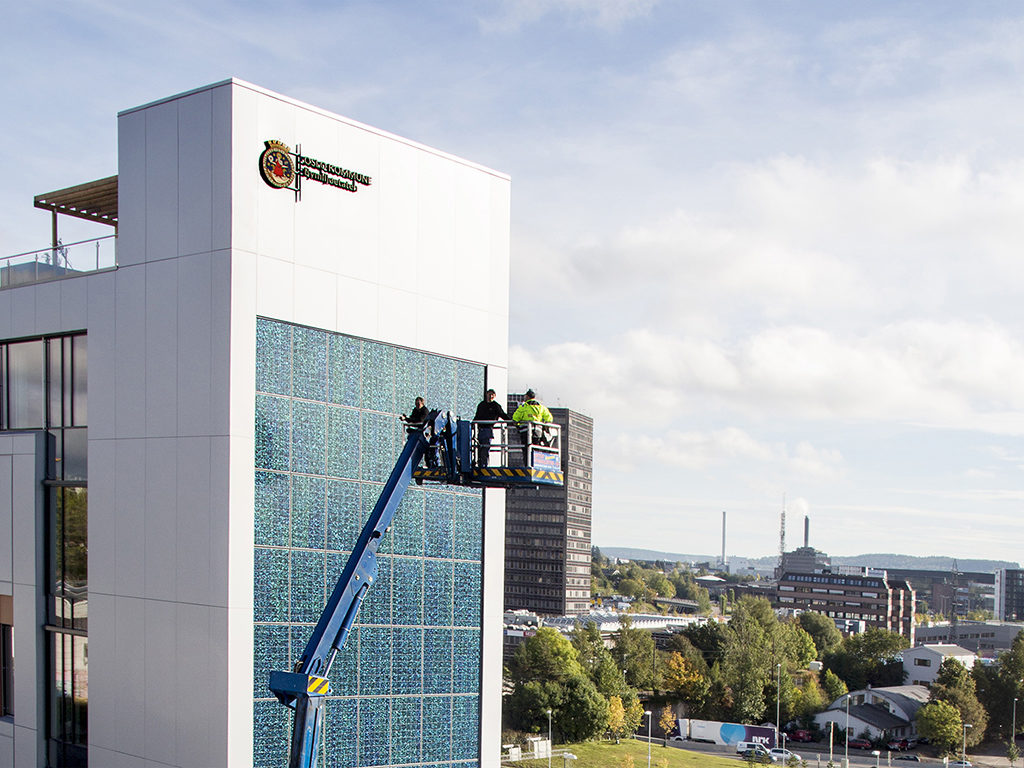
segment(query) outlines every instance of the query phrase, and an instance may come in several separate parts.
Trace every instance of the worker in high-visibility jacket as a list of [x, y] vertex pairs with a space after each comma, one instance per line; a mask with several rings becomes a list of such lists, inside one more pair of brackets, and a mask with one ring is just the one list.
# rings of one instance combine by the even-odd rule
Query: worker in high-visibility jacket
[[525, 394], [525, 400], [515, 411], [512, 418], [517, 425], [523, 440], [524, 465], [530, 466], [530, 445], [543, 443], [545, 439], [544, 428], [538, 425], [552, 422], [553, 418], [550, 410], [538, 400], [533, 390], [529, 389]]

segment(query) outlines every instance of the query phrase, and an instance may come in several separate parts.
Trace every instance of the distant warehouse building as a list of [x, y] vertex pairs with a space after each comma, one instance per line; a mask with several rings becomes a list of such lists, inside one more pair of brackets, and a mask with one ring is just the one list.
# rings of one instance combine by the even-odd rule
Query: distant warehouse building
[[947, 622], [917, 627], [915, 631], [916, 643], [954, 643], [985, 658], [994, 657], [999, 652], [1009, 649], [1018, 634], [1024, 627], [1024, 623], [993, 621], [960, 621], [954, 625]]
[[913, 645], [914, 633], [915, 591], [907, 580], [890, 577], [884, 570], [846, 566], [817, 567], [813, 572], [784, 571], [779, 578], [776, 589], [776, 604], [782, 608], [806, 610], [822, 613], [839, 623], [851, 621], [863, 621], [865, 626], [882, 628], [904, 635]]

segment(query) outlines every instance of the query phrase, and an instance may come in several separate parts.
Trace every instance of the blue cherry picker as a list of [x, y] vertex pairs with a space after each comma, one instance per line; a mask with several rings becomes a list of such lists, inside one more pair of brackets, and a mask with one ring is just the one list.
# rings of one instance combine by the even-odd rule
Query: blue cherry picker
[[[421, 484], [426, 481], [476, 487], [506, 487], [563, 484], [557, 433], [551, 437], [552, 424], [543, 425], [549, 436], [537, 445], [527, 437], [522, 466], [512, 466], [507, 427], [504, 423], [474, 422], [456, 419], [452, 412], [432, 411], [423, 425], [409, 427], [406, 443], [395, 465], [299, 660], [292, 671], [271, 671], [269, 687], [281, 703], [295, 710], [288, 768], [314, 768], [322, 731], [325, 697], [331, 693], [327, 677], [334, 658], [344, 645], [360, 605], [377, 576], [377, 551], [411, 480]], [[495, 432], [498, 440], [481, 444], [480, 429], [487, 435]], [[493, 467], [488, 459], [496, 453], [499, 462]], [[426, 458], [426, 467], [419, 465]]]

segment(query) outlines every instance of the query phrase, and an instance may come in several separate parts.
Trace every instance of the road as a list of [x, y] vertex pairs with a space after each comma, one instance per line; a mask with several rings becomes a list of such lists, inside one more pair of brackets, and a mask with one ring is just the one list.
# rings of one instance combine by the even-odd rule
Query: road
[[[798, 754], [807, 762], [808, 766], [823, 767], [827, 765], [829, 756], [827, 744], [791, 744], [786, 746], [792, 751]], [[668, 741], [669, 747], [733, 758], [743, 761], [733, 747], [690, 741]], [[887, 759], [888, 753], [884, 750], [878, 759], [878, 765], [894, 768], [910, 768], [930, 763], [933, 768], [942, 764], [942, 761], [930, 758], [922, 758], [920, 763], [895, 759], [899, 753], [891, 753], [891, 763]], [[849, 751], [849, 765], [857, 768], [874, 768], [877, 759], [868, 751], [853, 750]], [[844, 754], [842, 748], [833, 750], [833, 759], [836, 766], [842, 766]], [[658, 746], [662, 743], [662, 739], [652, 739], [652, 745]], [[642, 741], [647, 740], [642, 737], [637, 738]]]

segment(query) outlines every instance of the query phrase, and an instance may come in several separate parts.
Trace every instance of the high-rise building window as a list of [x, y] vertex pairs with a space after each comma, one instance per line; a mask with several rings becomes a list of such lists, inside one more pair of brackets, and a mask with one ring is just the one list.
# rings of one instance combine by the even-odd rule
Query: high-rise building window
[[[46, 430], [46, 563], [47, 655], [49, 684], [46, 688], [48, 723], [48, 765], [74, 767], [87, 765], [88, 678], [87, 651], [87, 445], [86, 416], [87, 349], [85, 333], [0, 342], [0, 430]], [[0, 639], [4, 653], [14, 654], [9, 640]], [[9, 691], [1, 703], [6, 708], [11, 704]], [[6, 666], [3, 680], [11, 676]]]

